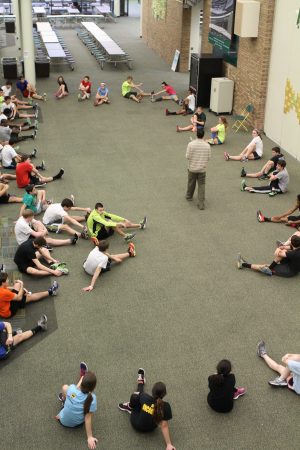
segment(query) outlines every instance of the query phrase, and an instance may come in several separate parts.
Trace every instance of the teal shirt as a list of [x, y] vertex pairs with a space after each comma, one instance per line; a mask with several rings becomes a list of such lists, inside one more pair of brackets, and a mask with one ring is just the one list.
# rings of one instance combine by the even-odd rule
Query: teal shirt
[[37, 211], [36, 205], [37, 203], [37, 197], [34, 195], [28, 194], [30, 193], [25, 193], [22, 200], [24, 205], [27, 207], [25, 208], [32, 210], [35, 214]]

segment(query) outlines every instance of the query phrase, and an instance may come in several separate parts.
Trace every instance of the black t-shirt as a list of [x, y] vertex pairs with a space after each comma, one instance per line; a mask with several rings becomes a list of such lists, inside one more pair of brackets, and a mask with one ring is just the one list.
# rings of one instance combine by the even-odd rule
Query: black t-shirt
[[63, 82], [58, 82], [58, 83], [60, 86], [63, 85], [65, 86], [65, 92], [69, 92], [68, 89], [67, 85], [65, 81], [61, 81]]
[[224, 382], [221, 384], [216, 384], [214, 381], [214, 375], [209, 376], [208, 380], [208, 384], [210, 391], [207, 398], [208, 403], [215, 411], [220, 412], [229, 412], [233, 407], [233, 398], [235, 390], [235, 378], [234, 374], [230, 374], [224, 377]]
[[270, 162], [271, 160], [274, 164], [274, 168], [276, 169], [276, 165], [277, 165], [279, 159], [284, 159], [284, 156], [281, 154], [277, 154], [271, 158], [270, 157]]
[[297, 274], [300, 272], [300, 248], [296, 248], [298, 249], [288, 251], [286, 254], [286, 258], [291, 271]]
[[203, 126], [202, 124], [201, 126], [198, 122], [197, 125], [199, 127], [204, 127], [206, 121], [206, 117], [205, 113], [201, 112], [200, 114], [198, 113], [194, 114], [197, 116], [197, 121], [200, 122], [204, 122]]
[[[155, 421], [153, 417], [154, 411], [154, 400], [152, 396], [142, 392], [139, 396], [140, 405], [140, 409], [133, 409], [131, 416], [131, 421], [132, 425], [136, 430], [144, 432], [148, 432], [152, 431], [157, 427], [157, 423]], [[169, 421], [168, 420], [172, 419], [172, 413], [171, 408], [169, 403], [163, 401], [163, 420]]]
[[14, 259], [14, 261], [18, 267], [20, 271], [26, 271], [27, 268], [35, 266], [33, 262], [32, 261], [37, 258], [36, 253], [37, 249], [35, 248], [34, 248], [32, 240], [28, 240], [20, 245], [17, 250]]

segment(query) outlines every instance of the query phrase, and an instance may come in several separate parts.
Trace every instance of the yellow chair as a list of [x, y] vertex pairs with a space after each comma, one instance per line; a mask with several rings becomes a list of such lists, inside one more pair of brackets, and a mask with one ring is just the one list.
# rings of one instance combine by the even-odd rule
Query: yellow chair
[[245, 126], [245, 122], [246, 122], [249, 115], [253, 113], [254, 108], [252, 104], [248, 104], [243, 110], [240, 115], [238, 115], [234, 116], [235, 121], [233, 125], [232, 124], [232, 128], [236, 133], [241, 127], [246, 131], [248, 131], [247, 127]]

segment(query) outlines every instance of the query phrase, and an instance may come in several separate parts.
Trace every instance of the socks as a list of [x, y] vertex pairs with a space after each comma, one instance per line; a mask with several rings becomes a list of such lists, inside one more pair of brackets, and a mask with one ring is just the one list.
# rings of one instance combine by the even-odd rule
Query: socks
[[159, 102], [163, 100], [162, 97], [157, 97], [159, 98], [154, 99], [154, 102]]
[[[39, 325], [35, 327], [31, 329], [31, 330], [33, 334], [34, 335], [39, 332], [42, 331], [41, 325], [40, 327]], [[49, 293], [49, 290], [48, 291]]]
[[168, 111], [168, 115], [176, 115], [176, 112], [172, 112]]
[[264, 221], [267, 222], [271, 222], [271, 218], [264, 217]]
[[251, 264], [247, 263], [242, 263], [242, 267], [246, 268], [251, 269]]

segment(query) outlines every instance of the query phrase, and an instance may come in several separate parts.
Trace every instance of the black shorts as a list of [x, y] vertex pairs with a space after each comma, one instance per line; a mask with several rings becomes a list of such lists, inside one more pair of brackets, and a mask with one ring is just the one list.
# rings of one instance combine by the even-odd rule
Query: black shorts
[[288, 216], [288, 220], [293, 222], [298, 221], [300, 221], [300, 216]]
[[5, 195], [0, 196], [0, 204], [7, 204], [9, 201], [10, 196], [9, 194], [5, 194]]
[[278, 263], [272, 271], [274, 275], [287, 278], [293, 277], [297, 275], [298, 274], [293, 271], [292, 271], [286, 259], [283, 259], [280, 265]]
[[30, 184], [34, 184], [35, 185], [40, 184], [40, 179], [38, 177], [31, 175], [30, 176]]
[[36, 268], [34, 267], [36, 267], [34, 263], [32, 261], [31, 263], [23, 264], [18, 265], [18, 270], [22, 273], [27, 273], [27, 269], [30, 267]]
[[97, 238], [99, 241], [104, 240], [113, 235], [114, 233], [114, 229], [112, 228], [106, 228], [104, 225], [99, 231], [97, 235]]
[[123, 96], [126, 98], [130, 98], [131, 95], [137, 96], [137, 92], [131, 91], [127, 93]]
[[260, 158], [262, 157], [258, 155], [256, 151], [255, 151], [251, 154], [253, 154], [254, 160], [262, 159]]
[[[18, 310], [21, 309], [25, 308], [26, 304], [26, 298], [27, 298], [25, 294], [24, 294], [21, 300], [21, 301], [12, 300], [10, 303], [10, 307], [11, 317], [15, 315]], [[12, 291], [16, 293], [16, 291], [14, 290]]]

